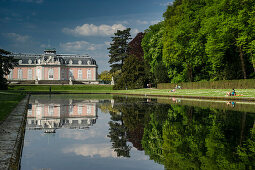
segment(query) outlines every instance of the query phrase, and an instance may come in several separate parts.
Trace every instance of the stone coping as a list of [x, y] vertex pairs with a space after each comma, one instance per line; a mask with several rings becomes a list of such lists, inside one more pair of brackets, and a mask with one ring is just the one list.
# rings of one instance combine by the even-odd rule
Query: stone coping
[[10, 169], [12, 170], [19, 169], [21, 156], [23, 145], [25, 132], [26, 118], [27, 107], [29, 100], [29, 95], [27, 95], [16, 107], [9, 115], [4, 121], [0, 122], [0, 169], [2, 170], [6, 170]]

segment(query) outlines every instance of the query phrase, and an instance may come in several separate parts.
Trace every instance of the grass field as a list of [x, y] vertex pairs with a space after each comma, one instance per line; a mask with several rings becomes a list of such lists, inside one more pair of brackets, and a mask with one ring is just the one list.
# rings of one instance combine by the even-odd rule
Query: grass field
[[[56, 93], [116, 93], [133, 94], [154, 95], [159, 95], [190, 96], [195, 96], [216, 97], [225, 97], [227, 92], [231, 92], [233, 90], [229, 89], [179, 89], [175, 91], [177, 92], [168, 92], [172, 89], [145, 89], [123, 90], [113, 90], [111, 85], [75, 85], [71, 86], [67, 85], [51, 85], [53, 86], [45, 85], [17, 85], [15, 86], [11, 86], [9, 87], [9, 91], [21, 92], [21, 91], [26, 92], [41, 92], [48, 93], [50, 90], [50, 86], [51, 88], [51, 92]], [[255, 89], [236, 89], [236, 92], [238, 96], [233, 96], [231, 97], [240, 98], [247, 97], [251, 98], [255, 98]]]
[[20, 93], [0, 91], [0, 121], [4, 120], [6, 117], [16, 106], [25, 96], [25, 94], [22, 94]]

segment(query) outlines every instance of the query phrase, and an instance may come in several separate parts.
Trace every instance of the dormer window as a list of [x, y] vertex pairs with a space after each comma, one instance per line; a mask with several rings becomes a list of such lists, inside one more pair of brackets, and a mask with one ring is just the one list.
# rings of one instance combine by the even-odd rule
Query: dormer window
[[19, 65], [22, 64], [22, 60], [19, 60]]
[[32, 64], [32, 60], [30, 58], [28, 61], [28, 64]]
[[81, 62], [83, 61], [79, 60], [78, 63], [80, 65], [83, 63]]
[[69, 60], [69, 64], [72, 65], [73, 63], [73, 61], [71, 60]]
[[91, 61], [89, 59], [87, 62], [88, 65], [91, 65]]

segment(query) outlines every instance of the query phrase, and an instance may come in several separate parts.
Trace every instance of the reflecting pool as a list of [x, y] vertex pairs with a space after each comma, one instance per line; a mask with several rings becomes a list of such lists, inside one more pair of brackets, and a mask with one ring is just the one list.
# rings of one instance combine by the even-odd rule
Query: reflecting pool
[[225, 102], [198, 101], [169, 98], [143, 98], [122, 96], [100, 95], [36, 95], [31, 96], [27, 115], [27, 121], [25, 138], [21, 162], [21, 170], [45, 169], [49, 170], [82, 169], [98, 170], [131, 169], [143, 170], [163, 169], [255, 169], [255, 107], [254, 103], [241, 103], [229, 101]]

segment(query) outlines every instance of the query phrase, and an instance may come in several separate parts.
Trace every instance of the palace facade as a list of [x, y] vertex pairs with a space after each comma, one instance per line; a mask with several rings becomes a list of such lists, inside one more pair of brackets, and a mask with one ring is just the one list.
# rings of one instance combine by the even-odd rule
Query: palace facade
[[86, 83], [98, 84], [97, 77], [97, 73], [98, 67], [95, 60], [91, 57], [87, 55], [60, 54], [56, 54], [56, 49], [45, 49], [43, 54], [11, 54], [14, 58], [18, 60], [18, 65], [14, 67], [14, 68], [6, 78], [10, 81], [18, 81], [33, 80], [37, 81], [44, 80], [63, 80], [78, 81]]

